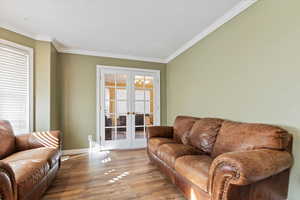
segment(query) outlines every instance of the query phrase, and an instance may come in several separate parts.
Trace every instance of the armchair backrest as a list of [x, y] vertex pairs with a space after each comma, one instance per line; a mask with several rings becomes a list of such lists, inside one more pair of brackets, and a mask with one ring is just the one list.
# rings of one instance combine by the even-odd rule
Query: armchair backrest
[[0, 159], [2, 159], [6, 157], [15, 152], [15, 138], [12, 127], [9, 122], [4, 120], [0, 120]]

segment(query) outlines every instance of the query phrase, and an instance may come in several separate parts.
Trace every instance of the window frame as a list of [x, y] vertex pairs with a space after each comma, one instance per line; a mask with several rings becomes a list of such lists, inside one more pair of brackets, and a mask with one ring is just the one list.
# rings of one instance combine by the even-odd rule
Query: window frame
[[[29, 122], [29, 132], [33, 132], [34, 128], [34, 84], [34, 49], [30, 47], [15, 43], [16, 42], [7, 41], [9, 40], [0, 39], [0, 44], [23, 52], [23, 53], [27, 54], [29, 58], [28, 61], [29, 73], [29, 77], [28, 84], [29, 82], [28, 101], [29, 103], [28, 108], [29, 114], [28, 112]], [[16, 133], [14, 134], [18, 134], [20, 133]]]

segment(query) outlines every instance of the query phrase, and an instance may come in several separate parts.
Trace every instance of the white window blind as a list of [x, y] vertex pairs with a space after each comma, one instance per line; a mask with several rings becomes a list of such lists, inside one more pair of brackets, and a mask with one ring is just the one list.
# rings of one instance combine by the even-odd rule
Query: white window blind
[[31, 89], [32, 73], [31, 67], [32, 55], [29, 51], [5, 44], [4, 42], [0, 40], [0, 120], [9, 120], [13, 127], [15, 134], [27, 133], [31, 131], [32, 126], [31, 105], [32, 99], [31, 95], [32, 93]]

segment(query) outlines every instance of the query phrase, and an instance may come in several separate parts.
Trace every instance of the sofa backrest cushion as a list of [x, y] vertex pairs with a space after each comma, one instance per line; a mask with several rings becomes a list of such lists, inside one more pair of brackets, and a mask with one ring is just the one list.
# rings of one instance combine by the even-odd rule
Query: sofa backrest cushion
[[184, 116], [179, 116], [177, 117], [176, 117], [173, 128], [174, 136], [174, 140], [179, 143], [183, 143], [184, 139], [185, 141], [185, 135], [186, 137], [189, 133], [192, 127], [196, 121], [200, 119], [200, 118]]
[[188, 140], [190, 145], [200, 150], [209, 154], [211, 154], [212, 153], [215, 142], [220, 129], [223, 121], [222, 119], [212, 118], [203, 118], [201, 119], [196, 121], [193, 126], [190, 132]]
[[282, 150], [287, 148], [290, 138], [288, 132], [283, 129], [276, 126], [268, 125], [264, 124], [246, 123], [242, 123], [230, 121], [224, 121], [221, 128], [216, 140], [213, 151], [212, 156], [216, 157], [221, 154], [229, 152], [250, 150], [259, 149], [263, 148], [268, 149]]
[[4, 120], [0, 120], [0, 159], [2, 159], [8, 156], [13, 153], [14, 153], [15, 149], [15, 136], [14, 136], [12, 128], [9, 122]]

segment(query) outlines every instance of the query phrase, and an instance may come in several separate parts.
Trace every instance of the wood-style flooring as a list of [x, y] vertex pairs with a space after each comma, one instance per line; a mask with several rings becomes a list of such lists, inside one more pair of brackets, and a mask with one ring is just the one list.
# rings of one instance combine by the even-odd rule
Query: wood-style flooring
[[83, 154], [71, 156], [66, 160], [62, 162], [62, 166], [57, 176], [52, 185], [48, 190], [43, 198], [43, 200], [123, 200], [184, 200], [183, 196], [176, 188], [155, 166], [150, 164], [145, 150], [132, 150], [128, 151], [95, 152], [90, 154]]

